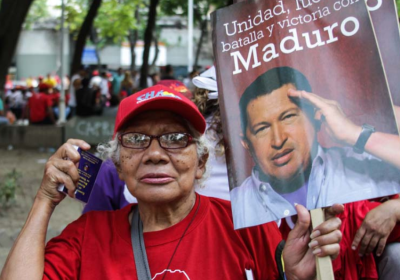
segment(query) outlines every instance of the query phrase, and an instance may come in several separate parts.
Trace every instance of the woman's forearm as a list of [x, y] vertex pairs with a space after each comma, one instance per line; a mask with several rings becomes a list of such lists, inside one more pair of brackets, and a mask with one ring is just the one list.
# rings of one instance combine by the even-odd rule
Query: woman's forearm
[[34, 202], [25, 224], [22, 229], [9, 254], [0, 276], [0, 280], [28, 279], [27, 278], [34, 280], [43, 278], [45, 243], [46, 235], [49, 221], [54, 209], [54, 206], [49, 199], [37, 196]]

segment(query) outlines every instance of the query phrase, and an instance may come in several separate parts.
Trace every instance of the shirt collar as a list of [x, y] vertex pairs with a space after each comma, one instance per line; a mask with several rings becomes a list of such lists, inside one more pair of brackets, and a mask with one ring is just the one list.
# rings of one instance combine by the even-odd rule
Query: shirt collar
[[295, 215], [296, 213], [294, 206], [290, 203], [272, 188], [272, 187], [269, 183], [260, 181], [259, 176], [259, 171], [253, 168], [251, 177], [252, 179], [252, 184], [253, 190], [257, 195], [265, 211], [271, 214], [273, 220], [277, 220], [283, 217]]
[[[260, 180], [259, 171], [255, 168], [253, 168], [251, 176], [253, 184], [254, 191], [257, 192], [266, 211], [270, 211], [277, 217], [290, 216], [295, 214], [296, 212], [294, 205], [292, 205], [278, 193], [276, 192], [268, 182], [264, 182]], [[319, 195], [321, 188], [324, 183], [326, 174], [325, 169], [325, 165], [327, 160], [327, 156], [323, 148], [318, 144], [317, 153], [313, 161], [308, 185], [307, 202], [306, 208], [315, 208], [318, 202]]]
[[313, 161], [313, 167], [316, 162], [316, 160], [321, 160], [321, 164], [324, 164], [326, 162], [326, 158], [327, 158], [326, 154], [323, 148], [319, 145], [318, 144], [317, 150], [317, 154]]

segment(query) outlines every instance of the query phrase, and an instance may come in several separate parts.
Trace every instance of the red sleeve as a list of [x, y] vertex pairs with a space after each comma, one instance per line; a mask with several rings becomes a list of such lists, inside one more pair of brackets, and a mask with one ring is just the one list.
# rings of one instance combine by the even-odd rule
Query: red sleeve
[[84, 237], [86, 221], [86, 215], [82, 215], [79, 219], [68, 225], [60, 235], [50, 240], [47, 244], [45, 250], [44, 279], [54, 280], [55, 279], [78, 279], [79, 277], [81, 249], [81, 245]]
[[270, 222], [262, 225], [239, 230], [239, 234], [240, 233], [247, 247], [250, 252], [254, 257], [256, 270], [254, 273], [255, 279], [279, 279], [279, 275], [277, 265], [275, 259], [275, 254], [278, 244], [282, 241], [282, 237], [277, 226], [275, 222]]
[[[382, 204], [381, 202], [373, 201], [366, 200], [365, 203], [365, 204], [369, 210], [368, 211], [368, 212], [372, 210]], [[364, 216], [365, 219], [365, 216], [367, 213]]]
[[372, 254], [363, 257], [359, 257], [358, 250], [352, 250], [351, 247], [355, 234], [361, 225], [367, 213], [373, 208], [379, 205], [380, 203], [365, 200], [346, 204], [345, 206], [344, 212], [338, 215], [342, 222], [341, 228], [342, 234], [342, 239], [340, 243], [340, 255], [332, 262], [335, 276], [335, 279], [345, 280], [350, 279], [377, 279], [378, 277], [375, 261]]

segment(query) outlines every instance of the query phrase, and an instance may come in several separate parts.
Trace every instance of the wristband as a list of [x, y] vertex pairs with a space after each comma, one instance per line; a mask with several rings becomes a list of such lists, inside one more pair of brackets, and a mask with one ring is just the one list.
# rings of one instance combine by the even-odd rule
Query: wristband
[[376, 132], [375, 131], [375, 128], [372, 126], [367, 124], [363, 124], [362, 126], [362, 130], [354, 146], [353, 147], [353, 151], [356, 153], [360, 154], [364, 152], [364, 149], [367, 142], [372, 133]]

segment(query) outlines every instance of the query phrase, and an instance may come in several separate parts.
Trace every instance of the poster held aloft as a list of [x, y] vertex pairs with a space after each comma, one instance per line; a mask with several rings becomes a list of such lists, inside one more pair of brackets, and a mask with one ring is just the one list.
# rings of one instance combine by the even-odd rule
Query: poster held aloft
[[241, 2], [213, 13], [213, 42], [224, 136], [227, 146], [226, 150], [234, 225], [236, 229], [253, 226], [289, 217], [296, 214], [294, 204], [299, 203], [311, 210], [329, 206], [335, 203], [345, 203], [392, 195], [400, 192], [400, 164], [386, 153], [376, 149], [377, 138], [383, 140], [392, 147], [399, 147], [399, 139], [390, 92], [369, 13], [378, 13], [380, 6], [368, 7], [365, 1], [353, 1], [349, 4], [335, 0], [313, 1], [279, 1]]

